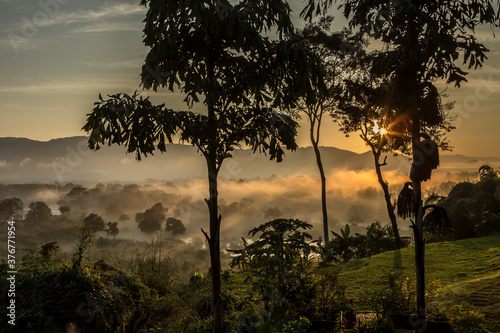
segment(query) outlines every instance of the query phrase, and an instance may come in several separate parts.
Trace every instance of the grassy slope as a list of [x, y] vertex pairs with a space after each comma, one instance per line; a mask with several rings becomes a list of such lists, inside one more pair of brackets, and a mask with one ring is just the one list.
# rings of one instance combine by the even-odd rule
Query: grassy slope
[[[441, 286], [437, 301], [442, 304], [455, 304], [465, 300], [471, 302], [471, 294], [485, 288], [496, 285], [500, 285], [500, 235], [449, 242], [427, 244], [425, 251], [426, 284], [434, 280], [440, 280]], [[331, 269], [340, 269], [340, 282], [347, 284], [349, 296], [356, 299], [360, 310], [367, 309], [362, 300], [364, 291], [384, 285], [387, 281], [386, 274], [391, 271], [397, 271], [404, 275], [414, 277], [415, 273], [414, 262], [414, 247], [387, 252], [368, 258], [358, 259], [336, 266]], [[500, 292], [493, 292], [489, 297], [489, 308], [482, 308], [486, 315], [487, 320], [498, 322], [495, 326], [500, 325], [500, 313], [493, 310], [500, 310]]]

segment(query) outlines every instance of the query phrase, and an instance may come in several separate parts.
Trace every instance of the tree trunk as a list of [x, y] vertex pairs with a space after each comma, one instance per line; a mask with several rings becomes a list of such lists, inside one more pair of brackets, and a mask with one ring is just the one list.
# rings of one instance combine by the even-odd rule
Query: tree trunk
[[222, 303], [221, 288], [221, 274], [220, 251], [220, 231], [221, 217], [218, 213], [218, 199], [217, 180], [218, 174], [215, 161], [207, 161], [208, 166], [209, 188], [210, 198], [208, 202], [209, 209], [210, 227], [208, 240], [210, 253], [211, 263], [212, 287], [214, 313], [213, 324], [213, 329], [215, 333], [223, 333], [223, 327]]
[[322, 162], [321, 157], [320, 151], [318, 146], [319, 136], [319, 129], [320, 123], [317, 124], [318, 128], [318, 136], [315, 140], [314, 135], [314, 122], [311, 121], [310, 135], [311, 143], [312, 143], [316, 158], [316, 162], [319, 170], [321, 180], [322, 210], [323, 222], [324, 240], [325, 244], [329, 241], [329, 237], [328, 218], [327, 213], [326, 192], [326, 179]]
[[[423, 230], [423, 208], [421, 194], [421, 184], [420, 180], [413, 181], [414, 200], [415, 212], [415, 222], [413, 227], [415, 246], [416, 279], [417, 305], [417, 325], [414, 327], [416, 332], [420, 331], [419, 326], [425, 322], [426, 309], [425, 308], [425, 266]], [[413, 161], [415, 162], [415, 158], [418, 151], [417, 145], [420, 140], [420, 125], [418, 120], [416, 120], [413, 125], [412, 138]]]
[[381, 166], [379, 161], [380, 155], [374, 152], [375, 167], [379, 183], [383, 189], [385, 201], [386, 201], [386, 206], [393, 230], [397, 247], [398, 249], [402, 248], [402, 242], [400, 237], [396, 219], [396, 216], [394, 212], [394, 207], [392, 204], [389, 189], [387, 184], [384, 180], [381, 171]]
[[[208, 99], [207, 105], [208, 113], [207, 133], [208, 137], [207, 152], [205, 156], [207, 164], [209, 185], [209, 200], [207, 201], [209, 209], [209, 221], [210, 225], [209, 236], [202, 230], [206, 237], [209, 245], [211, 265], [213, 304], [213, 331], [216, 333], [223, 333], [223, 327], [222, 301], [221, 288], [221, 273], [220, 250], [220, 231], [221, 217], [218, 213], [218, 173], [217, 148], [219, 143], [217, 141], [216, 112], [213, 101]], [[213, 80], [212, 66], [208, 66], [209, 70], [208, 77]]]

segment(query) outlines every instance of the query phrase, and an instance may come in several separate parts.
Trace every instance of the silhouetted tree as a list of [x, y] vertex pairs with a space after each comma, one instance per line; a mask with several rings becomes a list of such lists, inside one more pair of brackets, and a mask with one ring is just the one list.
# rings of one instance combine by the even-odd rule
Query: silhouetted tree
[[323, 234], [326, 242], [329, 242], [328, 221], [326, 194], [326, 178], [319, 148], [320, 132], [323, 115], [327, 113], [333, 114], [336, 109], [336, 97], [339, 92], [339, 85], [346, 72], [346, 64], [355, 53], [353, 50], [360, 47], [359, 41], [351, 38], [351, 34], [345, 29], [340, 32], [331, 32], [330, 28], [333, 17], [329, 16], [320, 19], [318, 23], [309, 24], [299, 32], [299, 38], [303, 40], [304, 46], [316, 54], [322, 59], [323, 67], [323, 73], [325, 80], [325, 89], [319, 89], [313, 92], [300, 96], [295, 106], [295, 111], [299, 111], [297, 115], [299, 118], [302, 113], [306, 115], [309, 123], [309, 136], [315, 155], [321, 181], [321, 189], [323, 225]]
[[[226, 0], [208, 1], [171, 1], [159, 2], [142, 0], [141, 4], [148, 7], [144, 32], [144, 42], [150, 49], [143, 67], [141, 78], [143, 86], [148, 89], [165, 87], [173, 91], [176, 86], [180, 88], [189, 107], [201, 101], [206, 108], [206, 113], [175, 111], [162, 105], [152, 105], [150, 101], [136, 95], [117, 94], [106, 100], [100, 99], [83, 128], [90, 133], [89, 147], [97, 150], [104, 141], [110, 143], [125, 144], [130, 152], [136, 152], [138, 160], [157, 149], [163, 152], [176, 136], [182, 141], [195, 145], [206, 160], [209, 183], [209, 197], [206, 201], [209, 208], [210, 233], [204, 232], [210, 248], [214, 313], [214, 331], [222, 332], [222, 305], [220, 271], [220, 231], [221, 217], [218, 210], [218, 174], [223, 162], [237, 146], [248, 145], [254, 151], [268, 152], [271, 159], [281, 160], [284, 153], [283, 148], [296, 149], [294, 137], [297, 124], [288, 117], [281, 114], [273, 107], [290, 105], [295, 93], [313, 89], [312, 85], [320, 81], [319, 61], [293, 41], [287, 38], [294, 33], [288, 4], [281, 0], [260, 1], [243, 1], [233, 4]], [[274, 30], [279, 38], [274, 41], [262, 35]]]
[[[358, 32], [360, 37], [370, 36], [383, 42], [385, 49], [378, 59], [378, 66], [373, 66], [391, 78], [391, 105], [402, 118], [401, 135], [411, 140], [413, 161], [410, 176], [412, 183], [413, 205], [411, 215], [415, 220], [412, 224], [415, 242], [416, 260], [417, 305], [419, 319], [425, 319], [425, 290], [423, 220], [424, 211], [422, 201], [421, 182], [430, 178], [431, 170], [438, 165], [437, 144], [426, 138], [422, 139], [421, 124], [436, 125], [443, 121], [442, 107], [434, 83], [438, 80], [446, 80], [447, 84], [453, 83], [458, 87], [465, 81], [467, 73], [457, 63], [461, 53], [463, 57], [463, 62], [469, 69], [481, 67], [488, 51], [484, 45], [478, 42], [473, 29], [482, 24], [499, 25], [500, 6], [495, 9], [491, 0], [441, 1], [436, 0], [424, 1], [412, 0], [406, 1], [366, 0], [338, 0], [350, 27]], [[309, 0], [308, 4], [301, 13], [305, 18], [310, 19], [330, 6], [334, 0]]]
[[88, 189], [80, 185], [78, 185], [74, 187], [66, 194], [66, 198], [70, 200], [81, 200], [86, 198], [89, 196], [89, 192]]
[[42, 201], [30, 202], [28, 213], [26, 213], [25, 222], [28, 224], [41, 224], [49, 221], [52, 216], [51, 210], [45, 202]]
[[62, 215], [66, 215], [70, 213], [71, 209], [69, 206], [61, 206], [60, 205], [59, 210]]
[[496, 179], [498, 178], [498, 174], [497, 173], [491, 166], [487, 165], [484, 165], [480, 167], [478, 172], [480, 176], [480, 180], [489, 179]]
[[157, 231], [161, 230], [162, 225], [165, 220], [165, 214], [168, 209], [164, 208], [161, 203], [155, 203], [152, 207], [147, 209], [144, 213], [137, 213], [135, 219], [138, 224], [138, 228], [140, 228], [142, 232], [149, 233], [153, 233]]
[[185, 233], [186, 229], [181, 220], [178, 219], [173, 217], [169, 217], [166, 222], [165, 231], [170, 232], [175, 236], [179, 235], [183, 235]]
[[[398, 248], [403, 246], [400, 236], [388, 184], [384, 179], [381, 167], [387, 165], [387, 155], [382, 163], [381, 159], [382, 153], [388, 153], [409, 155], [411, 151], [411, 142], [408, 137], [403, 137], [400, 133], [402, 127], [404, 133], [405, 120], [398, 115], [397, 109], [391, 107], [392, 91], [386, 88], [390, 84], [387, 77], [375, 76], [376, 69], [370, 67], [376, 66], [377, 58], [381, 55], [377, 51], [365, 55], [364, 49], [358, 49], [357, 54], [357, 59], [349, 63], [349, 72], [356, 73], [343, 81], [343, 91], [338, 95], [339, 103], [335, 117], [342, 130], [347, 136], [354, 132], [359, 132], [361, 138], [370, 149], [373, 156], [375, 169], [378, 181], [383, 191], [387, 209]], [[451, 124], [447, 111], [453, 107], [453, 103], [444, 104], [443, 121], [432, 125], [422, 124], [422, 132], [431, 137], [442, 150], [451, 150], [445, 134], [454, 128]], [[439, 97], [435, 96], [440, 104]]]
[[108, 236], [115, 236], [119, 234], [118, 223], [119, 222], [107, 222], [107, 227], [105, 230]]
[[23, 203], [21, 199], [13, 197], [14, 198], [7, 198], [0, 201], [0, 221], [11, 221], [9, 220], [19, 221], [23, 216]]
[[105, 230], [105, 224], [103, 218], [98, 215], [94, 213], [92, 213], [83, 219], [84, 225], [84, 227], [88, 228], [92, 233], [96, 233], [96, 232]]

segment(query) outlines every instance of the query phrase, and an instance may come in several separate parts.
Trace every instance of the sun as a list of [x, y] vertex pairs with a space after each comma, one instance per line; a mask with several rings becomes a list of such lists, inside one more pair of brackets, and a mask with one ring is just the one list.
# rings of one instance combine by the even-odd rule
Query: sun
[[374, 133], [377, 134], [380, 132], [381, 135], [383, 135], [387, 134], [387, 130], [384, 128], [379, 128], [378, 124], [375, 124], [375, 126], [373, 128]]

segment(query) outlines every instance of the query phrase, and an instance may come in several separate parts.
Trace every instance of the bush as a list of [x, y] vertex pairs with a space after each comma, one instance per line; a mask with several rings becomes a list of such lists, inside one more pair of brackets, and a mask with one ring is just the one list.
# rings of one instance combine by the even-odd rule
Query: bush
[[[387, 274], [387, 285], [378, 289], [368, 291], [365, 296], [368, 301], [373, 312], [377, 313], [377, 317], [381, 317], [383, 318], [390, 314], [411, 314], [416, 313], [417, 309], [416, 302], [416, 296], [415, 283], [413, 279], [407, 276], [402, 275], [398, 272], [391, 272]], [[439, 287], [439, 280], [434, 280], [427, 285], [426, 290], [426, 305], [428, 308], [432, 308], [436, 293]]]
[[482, 313], [475, 309], [472, 305], [467, 302], [462, 302], [462, 303], [454, 305], [447, 311], [447, 315], [451, 323], [460, 329], [460, 332], [476, 332], [474, 333], [486, 332], [483, 326], [485, 322], [485, 317]]
[[302, 315], [311, 311], [311, 301], [314, 291], [310, 271], [310, 256], [314, 247], [311, 243], [311, 236], [304, 231], [313, 227], [306, 222], [292, 219], [277, 219], [261, 225], [251, 230], [249, 234], [253, 236], [260, 234], [259, 238], [251, 244], [245, 243], [244, 249], [230, 251], [236, 254], [231, 263], [231, 267], [243, 267], [249, 270], [249, 275], [246, 281], [250, 281], [254, 289], [261, 297], [260, 301], [264, 303], [264, 312], [259, 321], [262, 327], [272, 327], [279, 331]]

